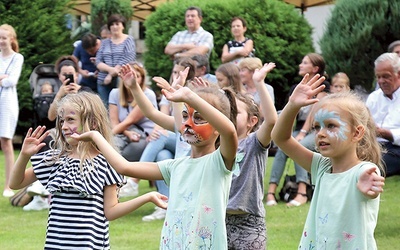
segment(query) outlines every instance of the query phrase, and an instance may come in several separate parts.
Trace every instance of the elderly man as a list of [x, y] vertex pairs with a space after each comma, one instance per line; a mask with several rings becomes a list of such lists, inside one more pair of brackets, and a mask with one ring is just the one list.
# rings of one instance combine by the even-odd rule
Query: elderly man
[[396, 53], [384, 53], [375, 60], [375, 75], [380, 88], [371, 93], [368, 98], [366, 104], [371, 112], [377, 127], [376, 132], [377, 132], [378, 140], [387, 151], [383, 154], [383, 160], [386, 166], [386, 176], [400, 175], [400, 109], [400, 59]]
[[205, 30], [201, 27], [202, 17], [202, 12], [200, 8], [196, 7], [188, 7], [185, 13], [185, 21], [187, 28], [187, 30], [177, 32], [172, 38], [165, 48], [164, 53], [171, 56], [172, 59], [176, 59], [182, 57], [188, 57], [192, 56], [196, 54], [201, 54], [206, 55], [209, 57], [213, 48], [213, 35]]

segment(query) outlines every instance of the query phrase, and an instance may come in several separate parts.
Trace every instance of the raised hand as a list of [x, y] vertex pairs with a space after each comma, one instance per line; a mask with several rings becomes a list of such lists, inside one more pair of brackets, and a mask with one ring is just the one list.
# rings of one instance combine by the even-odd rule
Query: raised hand
[[376, 171], [376, 167], [371, 167], [371, 168], [363, 172], [360, 176], [357, 184], [357, 188], [365, 195], [371, 198], [375, 198], [376, 197], [381, 193], [383, 192], [383, 189], [385, 178], [379, 175], [374, 171]]
[[301, 82], [297, 85], [289, 99], [289, 103], [290, 102], [295, 105], [300, 107], [310, 105], [315, 103], [319, 101], [318, 99], [314, 98], [318, 93], [322, 92], [325, 87], [326, 86], [321, 83], [325, 80], [325, 77], [319, 77], [321, 76], [317, 73], [314, 77], [309, 80], [309, 76], [307, 73], [303, 78]]
[[136, 82], [136, 74], [132, 67], [128, 64], [121, 66], [120, 72], [119, 74], [123, 81], [127, 83], [135, 84]]
[[171, 87], [171, 86], [168, 81], [161, 77], [157, 76], [155, 77], [153, 77], [152, 80], [156, 82], [156, 85], [162, 89], [167, 89]]
[[179, 86], [185, 86], [186, 81], [188, 73], [189, 73], [189, 67], [187, 67], [182, 71], [180, 71], [178, 76], [174, 79], [171, 85], [172, 87], [176, 89]]
[[29, 129], [22, 145], [21, 150], [21, 154], [23, 154], [31, 156], [37, 153], [42, 147], [46, 145], [43, 141], [48, 135], [49, 131], [43, 132], [47, 129], [46, 128], [45, 126], [38, 126], [33, 132], [33, 128], [29, 128]]
[[270, 71], [276, 67], [275, 63], [271, 62], [270, 63], [263, 64], [265, 65], [260, 69], [257, 69], [255, 70], [252, 78], [255, 83], [260, 82], [264, 82], [264, 80], [266, 76]]
[[191, 82], [194, 87], [209, 87], [210, 85], [210, 83], [206, 80], [200, 77], [194, 77], [194, 81], [193, 79]]

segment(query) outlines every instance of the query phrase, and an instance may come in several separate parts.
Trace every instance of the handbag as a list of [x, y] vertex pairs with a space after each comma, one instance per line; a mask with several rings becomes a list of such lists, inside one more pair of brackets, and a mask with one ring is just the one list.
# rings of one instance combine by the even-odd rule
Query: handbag
[[[289, 175], [289, 169], [291, 164], [287, 164], [286, 167], [286, 173], [283, 185], [279, 193], [279, 196], [282, 201], [288, 202], [292, 200], [297, 196], [298, 190], [298, 185], [296, 181], [296, 175]], [[308, 201], [312, 199], [314, 188], [314, 186], [310, 184], [311, 175], [309, 173], [308, 175], [309, 179], [308, 183], [306, 183], [307, 188], [306, 189], [306, 193]]]

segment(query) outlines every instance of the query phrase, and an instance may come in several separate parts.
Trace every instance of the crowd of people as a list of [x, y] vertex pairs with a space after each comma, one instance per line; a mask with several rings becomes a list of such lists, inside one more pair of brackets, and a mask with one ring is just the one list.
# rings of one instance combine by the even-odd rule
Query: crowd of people
[[[119, 14], [111, 15], [101, 31], [102, 37], [87, 33], [76, 46], [72, 55], [62, 56], [54, 63], [60, 85], [48, 110], [48, 119], [55, 122], [55, 128], [40, 126], [28, 130], [18, 157], [14, 163], [12, 142], [18, 115], [17, 85], [24, 58], [19, 52], [16, 33], [10, 25], [0, 25], [0, 129], [1, 147], [5, 156], [6, 179], [3, 196], [12, 197], [15, 190], [29, 187], [30, 196], [24, 210], [50, 209], [46, 237], [45, 248], [110, 249], [109, 221], [122, 217], [148, 202], [156, 204], [154, 213], [142, 217], [143, 221], [164, 220], [159, 249], [173, 249], [177, 246], [188, 249], [267, 249], [266, 208], [277, 205], [276, 193], [289, 157], [294, 163], [298, 187], [297, 195], [287, 203], [287, 207], [298, 207], [309, 201], [306, 191], [307, 185], [314, 185], [314, 191], [298, 249], [311, 248], [376, 249], [374, 234], [385, 177], [400, 175], [397, 159], [400, 155], [400, 120], [397, 115], [400, 83], [400, 42], [391, 43], [389, 51], [375, 59], [376, 90], [364, 101], [350, 87], [350, 78], [343, 72], [338, 72], [330, 79], [325, 72], [326, 63], [321, 55], [316, 53], [306, 54], [299, 65], [300, 82], [292, 86], [285, 106], [279, 115], [274, 106], [274, 88], [265, 79], [276, 66], [274, 62], [264, 63], [256, 56], [254, 41], [246, 36], [247, 22], [241, 17], [231, 18], [232, 39], [224, 45], [220, 64], [213, 75], [208, 60], [214, 46], [212, 34], [202, 28], [202, 10], [197, 7], [189, 7], [185, 12], [186, 30], [178, 31], [167, 44], [164, 51], [172, 60], [171, 79], [152, 78], [162, 90], [161, 100], [157, 102], [156, 94], [146, 83], [146, 70], [137, 60], [134, 38], [123, 33], [127, 21]], [[264, 187], [268, 153], [274, 143], [277, 147], [268, 187]], [[138, 196], [140, 179], [155, 181], [156, 191]], [[53, 93], [52, 85], [42, 83], [42, 94]], [[136, 197], [120, 203], [119, 197]], [[26, 168], [30, 160], [32, 167]]]

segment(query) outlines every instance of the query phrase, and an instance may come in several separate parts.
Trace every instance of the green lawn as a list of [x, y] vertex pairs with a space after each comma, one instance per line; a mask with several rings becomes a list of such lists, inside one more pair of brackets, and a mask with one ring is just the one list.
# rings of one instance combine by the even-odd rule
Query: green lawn
[[[47, 215], [47, 211], [29, 212], [25, 212], [19, 207], [12, 207], [7, 198], [0, 197], [0, 249], [5, 250], [17, 250], [42, 249], [45, 235]], [[147, 204], [136, 211], [120, 219], [110, 222], [110, 236], [112, 249], [158, 249], [162, 221], [146, 222], [141, 221], [142, 216], [146, 215], [153, 212], [154, 206], [151, 204]], [[280, 202], [277, 207], [267, 207], [268, 248], [273, 250], [276, 249], [297, 249], [297, 246], [308, 210], [309, 204], [300, 207], [287, 209], [285, 204]], [[387, 179], [384, 193], [381, 198], [381, 202], [378, 225], [376, 231], [376, 238], [379, 249], [398, 249], [400, 225], [399, 210], [400, 198], [399, 194], [400, 188], [400, 176]], [[3, 188], [4, 184], [4, 160], [3, 155], [0, 150], [0, 187]], [[149, 186], [147, 181], [141, 181], [140, 186], [140, 193], [144, 193], [152, 190]], [[272, 157], [269, 160], [266, 180], [268, 181]]]

